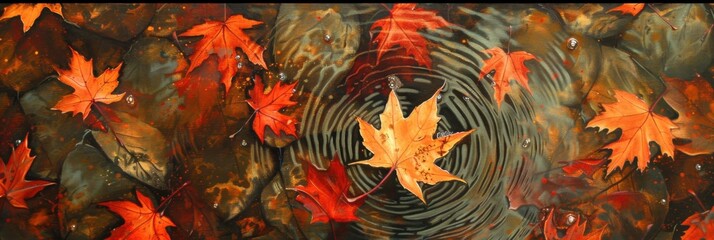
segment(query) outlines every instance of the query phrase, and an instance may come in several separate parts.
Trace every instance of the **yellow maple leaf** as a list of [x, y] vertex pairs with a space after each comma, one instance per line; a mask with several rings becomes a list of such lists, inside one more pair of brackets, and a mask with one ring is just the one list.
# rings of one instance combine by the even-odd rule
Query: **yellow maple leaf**
[[446, 155], [454, 145], [474, 130], [465, 131], [434, 139], [433, 135], [436, 130], [437, 124], [440, 119], [437, 114], [437, 108], [436, 99], [440, 89], [431, 98], [415, 108], [408, 117], [404, 118], [400, 104], [394, 91], [390, 93], [384, 112], [380, 116], [381, 126], [379, 130], [359, 117], [357, 119], [360, 129], [360, 133], [364, 140], [363, 145], [375, 155], [371, 159], [355, 162], [350, 164], [363, 164], [381, 168], [389, 168], [396, 171], [399, 183], [406, 189], [426, 203], [421, 189], [417, 182], [433, 185], [443, 181], [458, 181], [465, 182], [464, 180], [451, 174], [433, 163], [438, 159]]
[[16, 3], [8, 6], [4, 8], [3, 16], [0, 16], [0, 20], [12, 18], [16, 16], [20, 16], [20, 19], [23, 25], [23, 32], [27, 32], [33, 25], [36, 19], [39, 17], [45, 7], [51, 11], [61, 16], [62, 16], [62, 9], [59, 3], [52, 4], [44, 3]]

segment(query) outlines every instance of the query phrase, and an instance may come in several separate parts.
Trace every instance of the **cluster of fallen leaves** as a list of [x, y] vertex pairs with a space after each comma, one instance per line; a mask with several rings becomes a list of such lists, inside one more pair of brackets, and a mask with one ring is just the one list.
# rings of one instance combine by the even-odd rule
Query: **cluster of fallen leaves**
[[[587, 123], [588, 127], [621, 131], [620, 137], [602, 148], [612, 150], [607, 163], [602, 159], [584, 159], [562, 169], [567, 173], [591, 175], [603, 165], [607, 165], [606, 173], [611, 173], [629, 163], [636, 164], [637, 170], [645, 170], [653, 156], [650, 142], [658, 145], [658, 154], [672, 156], [678, 147], [672, 142], [675, 137], [696, 140], [681, 147], [681, 151], [689, 153], [711, 153], [712, 133], [694, 131], [703, 128], [711, 129], [711, 109], [696, 109], [680, 113], [680, 118], [674, 121], [652, 111], [661, 98], [672, 104], [683, 103], [693, 90], [678, 80], [668, 80], [670, 90], [650, 105], [632, 93], [615, 90], [615, 103], [602, 103], [603, 111]], [[380, 116], [381, 130], [358, 116], [357, 120], [364, 147], [375, 155], [370, 159], [353, 162], [349, 164], [389, 169], [384, 179], [395, 173], [399, 184], [426, 204], [426, 199], [419, 183], [432, 185], [446, 181], [467, 182], [434, 164], [471, 133], [474, 129], [433, 139], [439, 121], [437, 100], [440, 88], [433, 96], [415, 108], [405, 117], [395, 91], [390, 92], [383, 112]], [[201, 97], [199, 83], [204, 76], [197, 69], [204, 67], [220, 74], [220, 78], [208, 80], [222, 84], [225, 93], [231, 91], [238, 68], [238, 57], [244, 54], [251, 63], [264, 69], [269, 68], [262, 56], [265, 48], [251, 39], [244, 31], [263, 23], [234, 14], [223, 21], [210, 20], [182, 32], [177, 37], [200, 37], [189, 57], [190, 64], [183, 78], [175, 84], [189, 102]], [[61, 81], [75, 91], [64, 97], [51, 109], [74, 115], [82, 114], [82, 118], [89, 127], [112, 131], [105, 121], [119, 121], [109, 109], [101, 105], [121, 101], [126, 93], [114, 93], [119, 84], [118, 78], [122, 63], [95, 77], [92, 61], [70, 48], [72, 55], [66, 69], [53, 65]], [[425, 10], [414, 4], [394, 4], [388, 16], [374, 22], [369, 30], [379, 32], [372, 38], [377, 56], [371, 66], [390, 65], [390, 55], [401, 51], [414, 60], [416, 64], [430, 70], [432, 66], [427, 39], [419, 31], [445, 28], [452, 25], [434, 11]], [[308, 162], [306, 185], [293, 188], [298, 194], [297, 200], [312, 213], [312, 222], [342, 222], [359, 221], [356, 212], [369, 194], [379, 189], [385, 181], [359, 196], [348, 197], [351, 183], [339, 158], [335, 158], [326, 170], [320, 170]], [[287, 84], [282, 82], [266, 87], [261, 77], [256, 75], [246, 103], [253, 109], [253, 130], [261, 142], [265, 142], [266, 127], [275, 133], [298, 137], [297, 118], [280, 113], [282, 109], [297, 105], [291, 100], [298, 82]], [[176, 225], [161, 212], [167, 198], [157, 208], [151, 198], [136, 190], [138, 204], [131, 201], [113, 201], [98, 203], [125, 219], [123, 225], [113, 230], [110, 237], [114, 239], [155, 237], [161, 239], [170, 239], [165, 229]], [[530, 93], [527, 62], [539, 59], [527, 51], [511, 51], [510, 47], [494, 46], [482, 51], [489, 56], [481, 66], [479, 79], [489, 76], [493, 82], [493, 99], [500, 109], [507, 94], [511, 93], [511, 81], [515, 81]], [[6, 198], [13, 207], [26, 208], [25, 199], [32, 197], [45, 187], [55, 183], [39, 180], [26, 180], [25, 176], [33, 162], [26, 138], [12, 154], [8, 162], [0, 161], [0, 198]], [[553, 224], [555, 211], [551, 211], [543, 223], [545, 239], [601, 239], [605, 229], [592, 230], [585, 234], [587, 221], [577, 216], [561, 238]], [[23, 31], [27, 32], [45, 8], [62, 16], [60, 4], [13, 4], [6, 8], [0, 20], [19, 16], [23, 24]], [[683, 224], [690, 226], [684, 237], [693, 239], [714, 238], [710, 211], [689, 217]], [[624, 4], [608, 11], [635, 16], [644, 8], [644, 4]], [[713, 100], [709, 86], [700, 97], [699, 101], [705, 102]], [[362, 90], [353, 87], [354, 79], [348, 79], [348, 93]], [[363, 89], [371, 83], [361, 80]]]

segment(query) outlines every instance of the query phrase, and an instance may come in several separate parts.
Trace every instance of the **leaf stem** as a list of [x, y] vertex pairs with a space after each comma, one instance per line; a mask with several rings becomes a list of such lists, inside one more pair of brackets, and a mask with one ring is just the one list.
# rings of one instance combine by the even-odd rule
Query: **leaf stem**
[[300, 193], [301, 193], [309, 197], [320, 209], [326, 215], [328, 219], [328, 224], [329, 222], [332, 232], [333, 238], [336, 240], [336, 233], [334, 225], [332, 219], [329, 215], [325, 208], [322, 205], [313, 195], [301, 189], [295, 188], [286, 188], [284, 189], [294, 191]]
[[185, 187], [190, 184], [190, 180], [184, 183], [178, 188], [171, 193], [168, 197], [163, 200], [157, 208], [157, 210], [162, 208], [162, 207], [166, 205], [167, 202], [171, 199], [179, 192]]
[[670, 26], [672, 30], [678, 30], [678, 28], [674, 26], [673, 25], [671, 22], [662, 16], [661, 12], [655, 7], [650, 3], [651, 4], [646, 4], [652, 9], [653, 9], [656, 14], [657, 15], [666, 23]]
[[692, 195], [695, 199], [699, 205], [702, 209], [703, 211], [707, 211], [708, 210], [698, 197], [696, 193], [693, 190], [689, 189], [688, 188], [688, 193]]
[[394, 165], [390, 170], [376, 186], [370, 190], [356, 197], [351, 198], [344, 195], [344, 196], [349, 203], [352, 203], [364, 198], [372, 193], [382, 186], [395, 170], [396, 169], [396, 165]]

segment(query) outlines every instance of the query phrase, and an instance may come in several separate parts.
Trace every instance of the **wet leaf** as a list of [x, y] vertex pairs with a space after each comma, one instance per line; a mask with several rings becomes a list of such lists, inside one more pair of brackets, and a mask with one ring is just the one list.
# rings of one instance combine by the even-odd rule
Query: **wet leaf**
[[111, 131], [107, 132], [97, 131], [92, 131], [92, 134], [108, 157], [126, 173], [146, 184], [161, 189], [167, 189], [167, 176], [172, 164], [170, 160], [171, 154], [171, 150], [168, 142], [160, 131], [148, 124], [137, 119], [129, 114], [121, 112], [115, 112], [120, 121], [110, 120], [106, 121]]
[[135, 37], [145, 29], [154, 15], [155, 11], [155, 4], [141, 3], [116, 3], [112, 4], [94, 3], [63, 3], [63, 12], [67, 21], [96, 33], [102, 36], [121, 41], [128, 41]]

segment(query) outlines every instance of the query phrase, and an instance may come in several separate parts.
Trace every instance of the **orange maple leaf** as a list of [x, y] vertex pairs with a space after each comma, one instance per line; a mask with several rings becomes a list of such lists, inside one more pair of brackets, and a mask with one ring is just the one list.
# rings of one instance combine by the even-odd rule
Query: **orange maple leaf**
[[306, 178], [308, 183], [304, 186], [298, 186], [293, 189], [303, 194], [296, 196], [296, 200], [302, 203], [312, 214], [311, 223], [320, 222], [328, 223], [331, 219], [336, 222], [348, 222], [360, 220], [354, 213], [362, 205], [364, 201], [349, 202], [344, 195], [348, 190], [351, 183], [339, 158], [336, 155], [326, 170], [322, 171], [318, 170], [312, 163], [306, 161], [307, 169]]
[[528, 60], [536, 59], [534, 55], [524, 51], [520, 51], [509, 53], [504, 52], [502, 48], [497, 47], [489, 49], [483, 51], [492, 57], [484, 61], [484, 65], [481, 70], [479, 78], [482, 79], [487, 74], [495, 70], [495, 74], [493, 78], [494, 84], [494, 97], [499, 107], [506, 93], [510, 91], [510, 80], [515, 80], [531, 93], [528, 83], [528, 75], [529, 69], [525, 66], [524, 62]]
[[618, 102], [611, 104], [602, 104], [604, 111], [597, 115], [588, 123], [587, 127], [598, 127], [602, 129], [609, 128], [611, 132], [618, 128], [622, 129], [622, 135], [618, 140], [603, 147], [613, 149], [610, 158], [612, 162], [608, 164], [607, 174], [618, 168], [623, 167], [626, 162], [634, 162], [635, 158], [637, 159], [637, 169], [644, 170], [647, 166], [651, 157], [650, 154], [649, 143], [654, 140], [660, 147], [660, 153], [672, 156], [674, 148], [672, 130], [677, 127], [671, 120], [663, 116], [658, 115], [652, 112], [645, 102], [634, 95], [623, 91], [615, 90], [615, 97]]
[[702, 213], [695, 213], [686, 219], [682, 223], [683, 226], [689, 226], [689, 229], [684, 232], [682, 239], [687, 240], [712, 239], [714, 239], [714, 206], [712, 210], [706, 211]]
[[543, 226], [543, 230], [544, 236], [546, 240], [600, 240], [606, 228], [601, 228], [596, 230], [592, 230], [589, 234], [585, 234], [587, 220], [584, 220], [582, 224], [580, 222], [580, 215], [574, 216], [571, 215], [567, 217], [575, 217], [575, 221], [569, 226], [568, 226], [564, 236], [559, 236], [557, 230], [558, 230], [554, 223], [553, 215], [556, 210], [551, 210], [548, 216], [544, 221]]
[[415, 108], [408, 117], [404, 118], [400, 104], [394, 91], [390, 93], [384, 112], [380, 114], [381, 126], [379, 130], [361, 118], [357, 118], [360, 130], [360, 135], [364, 138], [363, 145], [375, 155], [371, 159], [350, 163], [350, 165], [357, 164], [363, 164], [380, 168], [390, 168], [390, 173], [396, 169], [398, 181], [406, 189], [426, 203], [421, 188], [417, 182], [421, 182], [432, 185], [444, 181], [460, 181], [466, 183], [463, 179], [457, 177], [442, 169], [433, 162], [446, 155], [451, 148], [474, 130], [465, 131], [434, 139], [433, 135], [436, 130], [438, 121], [437, 106], [436, 99], [441, 89], [439, 89], [431, 98]]
[[190, 57], [189, 73], [202, 64], [207, 59], [210, 54], [216, 54], [219, 59], [218, 67], [222, 75], [221, 81], [225, 86], [227, 92], [231, 86], [231, 81], [237, 70], [236, 48], [240, 48], [247, 56], [250, 61], [267, 69], [267, 66], [263, 58], [264, 48], [251, 40], [243, 31], [257, 25], [262, 24], [262, 22], [244, 18], [242, 15], [233, 15], [224, 22], [218, 21], [207, 21], [203, 24], [194, 26], [178, 36], [184, 37], [189, 36], [204, 36], [196, 45], [196, 48]]
[[23, 25], [23, 32], [27, 32], [34, 24], [36, 20], [40, 15], [45, 8], [49, 9], [50, 11], [62, 16], [62, 9], [59, 3], [52, 4], [44, 3], [19, 3], [15, 4], [12, 4], [4, 8], [3, 16], [0, 16], [0, 20], [8, 19], [12, 18], [16, 16], [20, 16], [20, 19]]
[[644, 3], [625, 3], [617, 7], [611, 9], [606, 12], [611, 12], [618, 11], [622, 13], [623, 15], [628, 14], [634, 16], [641, 12], [644, 9], [645, 5]]
[[297, 82], [290, 84], [284, 85], [279, 81], [268, 93], [264, 93], [264, 86], [260, 77], [256, 75], [255, 80], [255, 86], [249, 91], [250, 99], [245, 100], [255, 111], [255, 117], [253, 121], [253, 129], [261, 141], [264, 142], [264, 131], [266, 126], [270, 128], [275, 134], [280, 134], [282, 131], [289, 135], [297, 136], [296, 129], [297, 119], [283, 114], [279, 112], [282, 108], [298, 104], [290, 100]]
[[168, 218], [157, 212], [151, 199], [136, 189], [136, 194], [140, 205], [138, 205], [131, 201], [111, 201], [99, 203], [99, 205], [107, 207], [113, 212], [117, 213], [124, 219], [125, 223], [111, 232], [109, 239], [162, 239], [169, 240], [170, 238], [165, 228], [177, 226]]
[[119, 84], [117, 80], [122, 63], [115, 68], [111, 69], [107, 69], [98, 77], [94, 77], [93, 70], [92, 60], [87, 60], [71, 47], [72, 57], [69, 64], [70, 70], [65, 70], [54, 67], [59, 76], [59, 80], [63, 83], [73, 88], [75, 91], [71, 94], [65, 96], [51, 109], [63, 111], [61, 113], [73, 112], [73, 116], [81, 112], [84, 120], [87, 118], [93, 104], [100, 102], [108, 104], [116, 102], [121, 100], [125, 93], [117, 94], [111, 94]]
[[413, 56], [416, 61], [421, 65], [431, 68], [431, 60], [428, 53], [426, 39], [417, 31], [421, 29], [435, 29], [451, 25], [446, 20], [441, 17], [436, 15], [436, 11], [430, 11], [417, 8], [415, 3], [406, 3], [402, 4], [395, 4], [390, 11], [390, 16], [374, 22], [370, 30], [374, 30], [377, 28], [381, 28], [378, 35], [373, 40], [379, 42], [377, 50], [378, 51], [377, 62], [379, 62], [383, 54], [390, 50], [394, 46], [399, 46], [405, 48], [407, 55]]
[[30, 156], [30, 150], [28, 147], [27, 134], [25, 138], [16, 150], [14, 148], [7, 164], [7, 166], [1, 158], [0, 160], [0, 184], [0, 198], [5, 197], [12, 206], [19, 208], [28, 208], [25, 200], [33, 196], [46, 187], [54, 184], [53, 182], [38, 180], [33, 180], [31, 181], [25, 180], [26, 175], [30, 168], [35, 158]]

